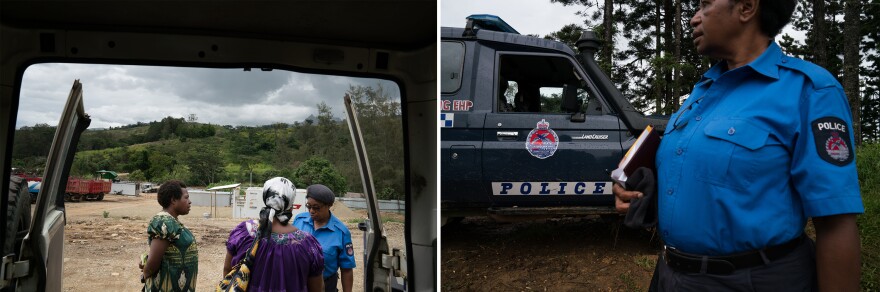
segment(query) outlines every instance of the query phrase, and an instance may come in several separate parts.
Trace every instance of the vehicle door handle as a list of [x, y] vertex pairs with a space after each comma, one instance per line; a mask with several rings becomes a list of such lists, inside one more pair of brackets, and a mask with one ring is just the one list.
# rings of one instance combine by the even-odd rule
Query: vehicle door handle
[[497, 133], [497, 137], [516, 137], [518, 136], [518, 132], [514, 131], [498, 131]]

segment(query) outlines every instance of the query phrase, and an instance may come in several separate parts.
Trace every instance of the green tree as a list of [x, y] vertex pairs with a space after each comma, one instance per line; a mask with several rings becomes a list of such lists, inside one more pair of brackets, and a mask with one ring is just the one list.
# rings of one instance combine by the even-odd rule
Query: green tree
[[793, 28], [806, 32], [806, 40], [799, 41], [788, 35], [783, 35], [779, 43], [786, 53], [813, 62], [829, 71], [843, 86], [851, 108], [856, 142], [877, 140], [880, 123], [880, 114], [878, 114], [878, 68], [879, 62], [877, 49], [878, 30], [880, 10], [876, 2], [814, 0], [810, 1], [800, 1], [791, 22]]
[[877, 1], [871, 1], [873, 3], [862, 5], [859, 27], [860, 50], [860, 54], [863, 58], [859, 70], [859, 85], [862, 89], [861, 100], [861, 135], [865, 141], [874, 142], [880, 141], [880, 106], [880, 51], [877, 50], [880, 39], [880, 5], [877, 5]]
[[220, 157], [219, 150], [213, 147], [206, 147], [199, 149], [192, 149], [184, 154], [183, 161], [190, 173], [187, 182], [196, 185], [205, 186], [223, 179], [221, 176], [223, 172], [223, 163]]
[[[599, 1], [581, 0], [550, 0], [568, 5], [582, 5], [586, 11], [578, 14], [585, 17], [585, 26], [595, 31], [603, 38], [603, 44], [598, 53], [600, 66], [608, 72], [612, 80], [637, 110], [662, 114], [670, 114], [677, 109], [681, 101], [689, 92], [692, 86], [709, 66], [709, 60], [697, 54], [692, 45], [691, 28], [687, 23], [690, 19], [681, 15], [693, 15], [697, 2], [691, 1], [646, 1], [628, 0], [604, 1], [604, 7], [599, 5]], [[615, 43], [624, 45], [618, 48]]]
[[[403, 136], [401, 110], [399, 100], [392, 98], [390, 93], [378, 83], [376, 87], [364, 86], [351, 86], [347, 92], [351, 99], [357, 113], [371, 166], [376, 191], [380, 193], [382, 199], [404, 199], [404, 179], [403, 146], [404, 142]], [[349, 138], [345, 142], [345, 161], [349, 166], [347, 176], [351, 182], [361, 182], [360, 173], [354, 160], [353, 148]]]
[[345, 178], [339, 174], [330, 162], [326, 159], [317, 156], [311, 158], [300, 164], [294, 172], [292, 179], [296, 186], [300, 188], [304, 188], [313, 184], [323, 184], [332, 190], [338, 196], [344, 195], [348, 190], [348, 185]]
[[134, 181], [147, 181], [146, 177], [144, 176], [144, 172], [138, 169], [129, 173], [129, 177], [128, 175], [129, 180]]

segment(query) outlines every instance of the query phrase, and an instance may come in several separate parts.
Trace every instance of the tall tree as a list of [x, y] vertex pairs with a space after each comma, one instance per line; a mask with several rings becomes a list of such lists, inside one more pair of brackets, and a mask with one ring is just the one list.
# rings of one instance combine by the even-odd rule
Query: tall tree
[[[876, 5], [865, 5], [863, 10], [859, 1], [850, 1], [812, 0], [800, 2], [793, 16], [791, 26], [797, 30], [806, 32], [806, 40], [804, 44], [788, 35], [783, 35], [779, 44], [787, 53], [815, 63], [823, 67], [836, 77], [843, 86], [850, 103], [853, 119], [854, 135], [857, 143], [876, 140], [880, 116], [877, 112], [880, 101], [876, 101], [876, 90], [872, 85], [877, 75], [875, 67], [878, 62], [871, 62], [876, 54], [876, 44], [870, 31], [877, 31], [875, 19]], [[860, 50], [865, 57], [864, 63], [859, 55]], [[867, 40], [864, 46], [859, 45], [863, 39]]]
[[[673, 82], [673, 66], [676, 62], [667, 57], [662, 59], [661, 67], [664, 74], [663, 91], [663, 95], [666, 102], [666, 107], [669, 113], [676, 110], [678, 106], [678, 99], [674, 97], [672, 88]], [[675, 12], [673, 6], [673, 0], [663, 0], [663, 13], [664, 29], [663, 40], [665, 45], [664, 50], [666, 56], [672, 56], [675, 49], [673, 38], [674, 16]]]
[[864, 62], [861, 64], [860, 73], [861, 85], [864, 89], [861, 100], [863, 101], [861, 106], [862, 110], [860, 115], [861, 133], [863, 140], [874, 142], [880, 141], [880, 108], [880, 52], [876, 49], [880, 40], [880, 5], [872, 5], [862, 5], [862, 11], [860, 33], [862, 39], [861, 54], [864, 58]]
[[678, 100], [680, 96], [681, 85], [679, 76], [682, 74], [680, 67], [681, 61], [681, 40], [682, 28], [681, 5], [681, 0], [675, 0], [675, 18], [673, 23], [674, 29], [674, 59], [676, 62], [674, 67], [673, 65], [673, 85], [672, 96], [675, 101], [673, 104], [675, 109], [677, 109], [679, 104]]
[[826, 46], [827, 40], [826, 40], [825, 0], [812, 0], [813, 6], [813, 44], [812, 46], [814, 59], [814, 63], [823, 67], [827, 67], [827, 55]]
[[600, 59], [601, 62], [607, 66], [606, 73], [612, 78], [614, 70], [612, 70], [613, 64], [614, 38], [614, 26], [613, 17], [614, 15], [613, 0], [605, 0], [603, 20], [603, 26], [604, 34], [602, 47], [603, 50]]
[[843, 87], [846, 94], [849, 99], [852, 112], [854, 134], [857, 145], [861, 143], [861, 124], [860, 119], [861, 99], [859, 89], [859, 65], [861, 61], [859, 55], [859, 47], [861, 36], [859, 33], [860, 7], [860, 0], [845, 0], [844, 33]]
[[653, 83], [656, 102], [655, 112], [664, 113], [663, 109], [665, 97], [662, 82], [662, 73], [659, 69], [659, 61], [662, 57], [661, 32], [661, 9], [660, 5], [655, 5], [655, 17], [654, 15], [655, 23], [655, 61], [654, 69], [655, 74]]
[[578, 49], [577, 48], [576, 43], [580, 36], [583, 31], [583, 28], [576, 24], [569, 24], [562, 27], [559, 31], [553, 32], [545, 36], [543, 38], [558, 41], [564, 43], [570, 47], [574, 50]]

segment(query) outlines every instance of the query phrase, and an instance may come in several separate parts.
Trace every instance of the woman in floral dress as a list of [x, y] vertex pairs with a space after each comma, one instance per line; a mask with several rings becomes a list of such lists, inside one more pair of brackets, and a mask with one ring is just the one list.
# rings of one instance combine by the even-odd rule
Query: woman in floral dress
[[150, 248], [146, 263], [143, 268], [144, 291], [196, 291], [196, 287], [198, 268], [198, 246], [192, 233], [178, 220], [178, 216], [188, 214], [192, 206], [186, 186], [181, 182], [174, 179], [163, 184], [158, 190], [157, 199], [163, 210], [154, 216], [147, 227], [148, 241]]

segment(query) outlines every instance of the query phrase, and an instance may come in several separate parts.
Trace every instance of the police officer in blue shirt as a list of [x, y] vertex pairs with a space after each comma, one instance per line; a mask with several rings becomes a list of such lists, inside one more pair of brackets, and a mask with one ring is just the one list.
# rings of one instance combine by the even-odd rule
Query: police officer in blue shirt
[[[858, 291], [860, 275], [860, 245], [855, 215], [864, 212], [857, 177], [851, 112], [841, 86], [826, 70], [806, 61], [785, 55], [773, 39], [790, 20], [796, 0], [703, 0], [691, 21], [695, 46], [698, 52], [719, 61], [705, 73], [683, 105], [670, 119], [656, 157], [659, 232], [664, 245], [652, 282], [652, 290], [673, 291], [800, 291], [819, 289], [823, 291]], [[627, 211], [630, 200], [643, 195], [614, 185], [618, 211]], [[816, 243], [802, 233], [808, 218], [812, 218], [816, 233]]]
[[[294, 226], [313, 235], [318, 241], [323, 249], [325, 266], [323, 274], [326, 292], [337, 291], [337, 281], [341, 278], [343, 292], [351, 292], [353, 283], [353, 269], [356, 265], [350, 232], [343, 222], [342, 222], [329, 211], [334, 202], [335, 196], [329, 188], [319, 183], [308, 187], [306, 196], [308, 213], [300, 213], [294, 219]], [[336, 272], [341, 269], [341, 273]]]

